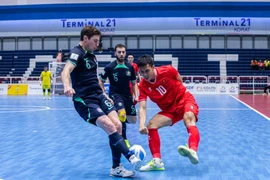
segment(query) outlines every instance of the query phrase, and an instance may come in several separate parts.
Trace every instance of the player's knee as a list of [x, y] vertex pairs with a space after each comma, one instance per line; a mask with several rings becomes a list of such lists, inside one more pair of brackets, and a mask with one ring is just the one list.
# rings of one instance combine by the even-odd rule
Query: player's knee
[[147, 123], [147, 128], [149, 129], [154, 128], [158, 128], [156, 123], [153, 121], [149, 121], [148, 125]]
[[113, 133], [114, 132], [118, 131], [117, 126], [118, 125], [114, 124], [111, 120], [110, 122], [110, 118], [109, 120], [108, 117], [104, 115], [105, 116], [100, 116], [96, 121], [97, 126], [102, 128], [103, 129], [109, 134]]
[[127, 117], [126, 118], [126, 113], [125, 109], [121, 109], [120, 111], [119, 109], [118, 116], [119, 114], [119, 119], [121, 122], [125, 122]]
[[191, 126], [195, 126], [196, 124], [196, 118], [193, 112], [190, 111], [185, 113], [183, 118], [185, 126], [187, 127]]
[[121, 133], [122, 135], [122, 123], [119, 121], [118, 121], [114, 124], [116, 128], [120, 135]]

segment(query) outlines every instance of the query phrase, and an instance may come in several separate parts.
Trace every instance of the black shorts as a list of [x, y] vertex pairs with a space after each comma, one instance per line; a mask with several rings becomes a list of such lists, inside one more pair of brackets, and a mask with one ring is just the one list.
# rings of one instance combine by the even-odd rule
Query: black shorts
[[133, 99], [131, 95], [129, 96], [123, 96], [116, 93], [111, 93], [110, 96], [110, 98], [114, 101], [114, 105], [117, 110], [124, 109], [125, 109], [126, 113], [126, 115], [135, 116], [136, 116], [137, 112], [136, 114], [136, 109], [134, 104]]
[[116, 110], [115, 108], [110, 102], [103, 94], [96, 94], [94, 95], [93, 95], [84, 99], [80, 98], [75, 98], [74, 101], [74, 106], [79, 115], [87, 122], [96, 125], [96, 122], [97, 118], [103, 115], [107, 115], [112, 111]]

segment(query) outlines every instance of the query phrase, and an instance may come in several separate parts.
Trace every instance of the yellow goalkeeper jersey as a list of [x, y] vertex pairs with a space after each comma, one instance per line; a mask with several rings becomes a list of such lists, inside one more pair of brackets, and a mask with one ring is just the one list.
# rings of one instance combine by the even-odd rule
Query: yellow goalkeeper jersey
[[42, 72], [40, 76], [42, 79], [42, 84], [46, 84], [49, 85], [50, 84], [52, 75], [50, 71], [45, 71], [47, 72], [43, 71]]

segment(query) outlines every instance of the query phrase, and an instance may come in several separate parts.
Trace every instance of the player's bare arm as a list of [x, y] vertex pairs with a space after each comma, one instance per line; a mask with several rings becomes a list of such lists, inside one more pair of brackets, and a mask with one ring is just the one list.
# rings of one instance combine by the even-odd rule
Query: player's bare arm
[[100, 78], [99, 79], [99, 84], [102, 90], [105, 97], [113, 104], [114, 104], [113, 100], [110, 98], [109, 97], [106, 93], [104, 85], [104, 81]]
[[134, 100], [137, 101], [138, 101], [138, 86], [136, 81], [134, 82], [132, 82], [132, 86], [134, 94]]
[[74, 93], [75, 95], [75, 90], [71, 87], [70, 82], [70, 73], [74, 70], [75, 66], [72, 63], [68, 62], [67, 62], [61, 74], [62, 80], [64, 87], [64, 91], [65, 95], [69, 97], [73, 96]]
[[141, 134], [148, 134], [148, 130], [146, 126], [145, 127], [146, 119], [146, 101], [141, 101], [140, 103], [139, 116], [140, 126], [140, 130], [139, 130]]
[[104, 86], [104, 82], [100, 77], [99, 79], [99, 84], [104, 94], [106, 94], [105, 87]]

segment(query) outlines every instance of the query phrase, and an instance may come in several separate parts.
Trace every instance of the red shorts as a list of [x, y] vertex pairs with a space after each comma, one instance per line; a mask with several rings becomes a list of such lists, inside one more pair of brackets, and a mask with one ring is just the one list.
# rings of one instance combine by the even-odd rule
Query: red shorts
[[182, 98], [181, 97], [180, 101], [175, 103], [173, 109], [172, 107], [172, 111], [162, 111], [157, 114], [163, 115], [171, 119], [172, 121], [172, 125], [178, 122], [183, 119], [183, 117], [185, 113], [190, 111], [194, 113], [197, 122], [198, 120], [198, 116], [199, 108], [192, 94], [188, 92], [186, 92]]

